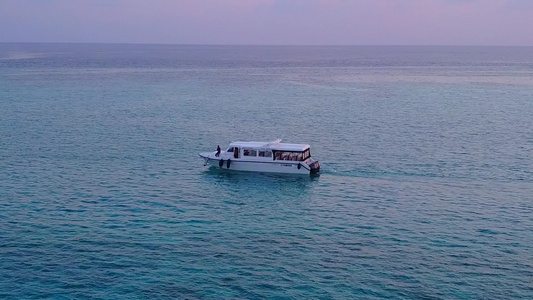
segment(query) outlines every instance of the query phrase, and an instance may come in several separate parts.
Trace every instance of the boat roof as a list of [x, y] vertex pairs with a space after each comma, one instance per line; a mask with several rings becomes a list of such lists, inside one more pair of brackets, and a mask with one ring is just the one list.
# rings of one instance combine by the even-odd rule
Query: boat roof
[[288, 151], [304, 151], [310, 148], [310, 145], [306, 144], [302, 144], [282, 143], [277, 141], [271, 142], [256, 142], [238, 141], [230, 143], [230, 147], [235, 147], [264, 148], [273, 150]]

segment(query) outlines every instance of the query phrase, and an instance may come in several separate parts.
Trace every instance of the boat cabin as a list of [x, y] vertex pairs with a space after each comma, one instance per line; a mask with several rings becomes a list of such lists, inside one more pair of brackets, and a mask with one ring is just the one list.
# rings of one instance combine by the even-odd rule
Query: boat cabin
[[273, 143], [249, 142], [232, 142], [226, 152], [233, 153], [233, 158], [238, 159], [265, 160], [304, 161], [311, 157], [310, 150], [310, 146], [306, 144], [292, 144], [275, 142]]

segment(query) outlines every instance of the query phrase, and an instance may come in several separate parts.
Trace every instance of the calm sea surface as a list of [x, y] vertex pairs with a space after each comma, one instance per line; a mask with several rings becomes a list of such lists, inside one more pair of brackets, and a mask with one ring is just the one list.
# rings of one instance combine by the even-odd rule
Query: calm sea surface
[[[27, 44], [0, 44], [0, 299], [54, 298], [59, 299], [533, 299], [533, 48], [479, 47], [309, 47]], [[276, 140], [312, 144], [312, 155], [323, 163], [320, 177], [255, 174], [206, 169], [197, 154], [237, 140]]]

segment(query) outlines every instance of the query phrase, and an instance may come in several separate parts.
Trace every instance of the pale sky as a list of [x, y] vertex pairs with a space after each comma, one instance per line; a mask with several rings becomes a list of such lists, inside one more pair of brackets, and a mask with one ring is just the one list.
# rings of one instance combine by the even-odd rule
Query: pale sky
[[51, 42], [201, 44], [346, 45], [520, 45], [533, 46], [533, 0], [0, 0], [0, 42]]

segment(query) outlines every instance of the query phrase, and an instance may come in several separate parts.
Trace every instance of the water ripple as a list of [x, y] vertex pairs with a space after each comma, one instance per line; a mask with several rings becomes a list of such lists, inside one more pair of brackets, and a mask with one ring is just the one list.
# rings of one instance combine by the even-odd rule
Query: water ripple
[[[508, 49], [511, 60], [497, 48], [464, 48], [461, 56], [447, 55], [456, 48], [244, 47], [149, 46], [85, 45], [27, 46], [26, 53], [43, 53], [43, 57], [21, 57], [0, 62], [0, 194], [0, 298], [115, 299], [359, 299], [529, 299], [533, 297], [532, 138], [531, 85], [526, 77], [531, 68], [531, 51]], [[319, 177], [248, 174], [203, 167], [196, 153], [238, 139], [278, 139], [310, 143], [324, 167]], [[0, 45], [0, 58], [14, 46]]]

